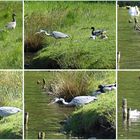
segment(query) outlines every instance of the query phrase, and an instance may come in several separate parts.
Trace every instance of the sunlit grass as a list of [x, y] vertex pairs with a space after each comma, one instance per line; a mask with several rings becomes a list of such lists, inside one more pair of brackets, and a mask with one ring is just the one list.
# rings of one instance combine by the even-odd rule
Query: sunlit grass
[[[0, 29], [4, 29], [4, 32], [0, 32], [0, 58], [1, 62], [0, 67], [1, 69], [5, 69], [22, 68], [22, 2], [7, 2], [2, 1], [4, 2], [0, 2]], [[13, 30], [7, 30], [5, 27], [5, 26], [7, 23], [12, 21], [12, 19], [11, 17], [13, 12], [15, 12], [17, 16], [16, 17], [17, 25], [15, 29]]]
[[[96, 68], [109, 68], [107, 69], [115, 68], [115, 46], [116, 48], [115, 37], [116, 24], [115, 20], [116, 18], [115, 9], [115, 2], [98, 2], [100, 3], [92, 2], [25, 2], [25, 41], [27, 45], [25, 49], [30, 50], [39, 51], [37, 50], [42, 49], [42, 50], [38, 52], [34, 58], [32, 63], [30, 64], [30, 68], [52, 68], [50, 69], [57, 68], [83, 68], [87, 69]], [[51, 37], [44, 37], [44, 39], [37, 40], [35, 36], [35, 32], [40, 30], [38, 29], [46, 29], [52, 31], [54, 30], [63, 32], [71, 36], [71, 38], [57, 40]], [[98, 29], [103, 29], [107, 30], [107, 33], [109, 37], [107, 40], [100, 40], [102, 39], [93, 40], [89, 39], [91, 33], [90, 26], [94, 26]], [[35, 44], [40, 44], [40, 48], [38, 45]], [[28, 39], [30, 41], [27, 43]], [[26, 57], [25, 62], [26, 64]]]
[[[0, 72], [0, 106], [6, 106], [17, 107], [21, 109], [22, 109], [22, 72]], [[10, 139], [15, 138], [22, 138], [22, 112], [15, 115], [4, 118], [0, 120], [0, 138], [4, 139], [7, 138], [7, 139], [10, 138]]]

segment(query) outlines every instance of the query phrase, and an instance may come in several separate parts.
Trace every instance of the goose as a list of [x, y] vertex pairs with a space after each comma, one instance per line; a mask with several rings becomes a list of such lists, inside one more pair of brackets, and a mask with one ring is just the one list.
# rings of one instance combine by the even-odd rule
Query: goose
[[139, 16], [140, 12], [138, 8], [138, 6], [134, 6], [136, 7], [130, 7], [128, 12], [130, 16], [135, 17], [135, 16]]
[[64, 33], [57, 31], [53, 31], [50, 33], [49, 34], [46, 30], [40, 29], [40, 31], [35, 33], [35, 35], [38, 34], [44, 33], [45, 35], [54, 37], [56, 39], [67, 38], [71, 37], [70, 36]]
[[101, 33], [100, 38], [101, 39], [108, 39], [108, 37], [105, 33]]
[[140, 118], [140, 111], [136, 110], [138, 109], [133, 110], [132, 111], [130, 107], [129, 110], [129, 118]]
[[92, 96], [96, 96], [110, 91], [115, 90], [116, 90], [116, 83], [108, 85], [98, 85], [98, 87], [99, 89], [93, 92], [92, 95]]
[[92, 30], [90, 38], [95, 39], [96, 39], [97, 36], [101, 36], [103, 34], [107, 32], [104, 30], [95, 30], [95, 27], [91, 27]]
[[54, 102], [52, 103], [60, 103], [60, 102], [66, 106], [70, 106], [68, 107], [73, 106], [79, 106], [87, 104], [96, 100], [97, 100], [97, 97], [93, 96], [76, 96], [78, 97], [74, 97], [70, 102], [66, 102], [65, 99], [61, 98], [55, 98]]
[[12, 22], [9, 22], [5, 27], [8, 29], [15, 29], [16, 25], [16, 19], [15, 18], [16, 14], [13, 13], [12, 16], [12, 20], [13, 18]]
[[0, 117], [5, 117], [16, 114], [17, 113], [22, 111], [22, 110], [16, 107], [12, 107], [4, 106], [5, 107], [0, 107]]

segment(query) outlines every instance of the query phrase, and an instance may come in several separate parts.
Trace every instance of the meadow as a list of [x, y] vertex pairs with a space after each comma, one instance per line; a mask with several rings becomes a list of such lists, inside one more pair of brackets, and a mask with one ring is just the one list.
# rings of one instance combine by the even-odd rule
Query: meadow
[[[22, 67], [22, 2], [15, 2], [1, 1], [0, 4], [0, 30], [5, 30], [2, 32], [0, 32], [0, 61], [1, 59], [0, 68], [3, 69], [21, 69]], [[16, 17], [17, 25], [15, 29], [11, 30], [7, 30], [5, 27], [5, 26], [7, 23], [12, 21], [12, 15], [14, 11], [16, 15]]]
[[[17, 71], [13, 72], [0, 72], [0, 106], [6, 106], [17, 107], [21, 109], [22, 109], [23, 104], [22, 103], [22, 73], [20, 72], [16, 72]], [[0, 139], [21, 139], [22, 137], [22, 112], [8, 117], [6, 118], [0, 119]]]
[[[124, 7], [119, 7], [118, 10], [118, 52], [119, 50], [121, 54], [120, 65], [120, 69], [139, 69], [140, 67], [140, 61], [139, 57], [140, 51], [140, 32], [134, 30], [134, 21], [131, 23], [129, 23], [130, 15], [129, 17], [128, 10]], [[140, 19], [138, 16], [138, 20], [140, 21]], [[133, 4], [132, 2], [131, 4]]]
[[[114, 69], [116, 65], [116, 58], [115, 60], [116, 54], [116, 40], [115, 42], [116, 34], [116, 21], [115, 2], [66, 2], [60, 1], [62, 2], [25, 2], [25, 68], [41, 68], [54, 69], [58, 68], [62, 69], [80, 69], [78, 68], [87, 69], [97, 68], [100, 69], [102, 68], [107, 69]], [[70, 38], [62, 39], [54, 39], [54, 38], [41, 35], [36, 35], [34, 34], [41, 29], [45, 29], [49, 31], [59, 31], [70, 35]], [[108, 39], [104, 40], [98, 38], [95, 40], [89, 38], [91, 34], [91, 27], [93, 26], [97, 29], [102, 29], [107, 30]]]

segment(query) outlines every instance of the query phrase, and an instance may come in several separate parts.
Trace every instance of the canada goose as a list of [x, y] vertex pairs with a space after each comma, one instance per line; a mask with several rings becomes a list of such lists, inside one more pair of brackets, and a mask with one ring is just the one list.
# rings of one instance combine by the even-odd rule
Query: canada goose
[[96, 39], [97, 36], [100, 36], [101, 39], [106, 39], [108, 37], [105, 35], [106, 31], [104, 30], [95, 30], [95, 27], [91, 27], [92, 30], [90, 38], [95, 39]]
[[15, 18], [16, 14], [13, 13], [12, 16], [12, 20], [13, 18], [12, 22], [9, 22], [5, 27], [8, 29], [15, 29], [16, 25], [16, 19]]
[[136, 7], [130, 7], [128, 12], [130, 16], [135, 17], [135, 16], [139, 16], [140, 14], [140, 10], [139, 12], [138, 6], [134, 6]]
[[105, 33], [101, 33], [100, 38], [101, 39], [108, 39], [108, 37]]
[[130, 116], [128, 117], [133, 118], [140, 118], [140, 111], [136, 110], [138, 109], [133, 110], [132, 111], [130, 107], [129, 110], [128, 109], [129, 113]]
[[50, 33], [49, 34], [46, 30], [42, 30], [42, 28], [40, 31], [35, 33], [35, 34], [39, 34], [44, 33], [45, 35], [54, 37], [56, 39], [66, 38], [70, 37], [70, 36], [64, 33], [57, 31], [53, 31]]
[[110, 91], [115, 90], [116, 90], [116, 83], [108, 85], [98, 85], [98, 90], [95, 91], [91, 94], [94, 96], [96, 96]]

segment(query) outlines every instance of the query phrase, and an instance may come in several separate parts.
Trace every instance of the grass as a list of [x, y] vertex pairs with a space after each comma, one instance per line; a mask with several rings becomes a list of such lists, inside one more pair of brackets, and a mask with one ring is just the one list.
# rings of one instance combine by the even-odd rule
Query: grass
[[[1, 63], [0, 68], [3, 69], [12, 69], [16, 68], [18, 69], [22, 68], [22, 2], [15, 2], [1, 1], [0, 4], [0, 29], [4, 29], [5, 30], [4, 32], [0, 32], [0, 57]], [[5, 25], [9, 22], [12, 21], [11, 14], [12, 16], [13, 10], [16, 14], [17, 25], [15, 29], [16, 30], [9, 30], [5, 29]]]
[[70, 118], [69, 118], [67, 123], [65, 126], [65, 130], [72, 135], [77, 136], [84, 138], [94, 137], [98, 139], [114, 139], [116, 136], [116, 118], [116, 103], [115, 105], [116, 100], [116, 96], [115, 92], [110, 92], [112, 93], [100, 95], [97, 101], [84, 106], [79, 109], [78, 109], [75, 111], [73, 113]]
[[[111, 69], [115, 68], [115, 46], [116, 48], [115, 37], [116, 24], [115, 20], [116, 18], [115, 9], [115, 2], [66, 2], [60, 1], [62, 2], [25, 2], [25, 48], [26, 52], [35, 53], [35, 57], [31, 58], [32, 62], [27, 60], [30, 59], [30, 53], [27, 57], [25, 53], [25, 64], [29, 64], [29, 68], [49, 68], [47, 69], [61, 68], [65, 69], [69, 68], [74, 69], [83, 68], [87, 69], [96, 68], [101, 69], [99, 68]], [[62, 39], [55, 39], [51, 37], [46, 37], [42, 36], [37, 40], [38, 36], [34, 35], [36, 31], [39, 31], [39, 29], [46, 29], [51, 31], [55, 30], [63, 32], [69, 34], [72, 38]], [[109, 37], [107, 40], [103, 40], [99, 39], [95, 40], [89, 39], [91, 31], [89, 28], [94, 25], [98, 29], [103, 29], [107, 30], [107, 33]]]
[[[0, 72], [0, 106], [10, 106], [17, 107], [22, 109], [22, 73], [20, 72]], [[21, 139], [22, 137], [22, 113], [18, 113], [18, 114], [4, 118], [0, 120], [0, 138], [3, 139]]]
[[84, 71], [86, 72], [58, 72], [54, 73], [52, 78], [48, 81], [46, 83], [46, 90], [49, 94], [50, 92], [55, 96], [65, 98], [65, 100], [70, 101], [74, 98], [73, 97], [84, 95], [88, 95], [92, 93], [94, 91], [98, 89], [98, 85], [103, 84], [111, 84], [115, 82], [115, 72], [88, 72]]
[[[134, 30], [134, 23], [130, 23], [128, 22], [130, 18], [128, 14], [128, 11], [122, 7], [119, 7], [118, 12], [118, 49], [121, 53], [120, 68], [123, 69], [139, 69], [140, 67], [140, 62], [139, 58], [140, 48], [139, 44], [140, 42], [140, 33]], [[139, 20], [140, 22], [140, 18], [138, 18]]]

